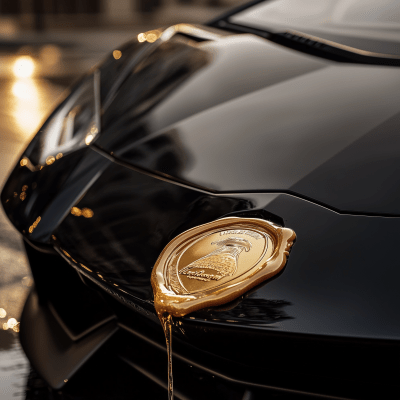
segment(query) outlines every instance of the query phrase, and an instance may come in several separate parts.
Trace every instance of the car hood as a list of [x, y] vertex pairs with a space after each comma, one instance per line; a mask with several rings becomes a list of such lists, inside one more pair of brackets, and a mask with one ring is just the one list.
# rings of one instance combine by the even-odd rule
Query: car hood
[[[396, 175], [397, 150], [389, 138], [395, 138], [397, 69], [329, 63], [282, 48], [252, 36], [227, 37], [212, 41], [195, 42], [184, 36], [176, 40], [178, 55], [190, 48], [183, 59], [190, 66], [178, 68], [180, 55], [162, 69], [154, 63], [159, 47], [145, 57], [149, 64], [138, 66], [116, 89], [110, 81], [102, 93], [103, 107], [103, 131], [95, 144], [72, 151], [42, 168], [30, 168], [19, 162], [3, 190], [1, 200], [8, 218], [31, 244], [49, 251], [55, 249], [81, 274], [133, 309], [155, 319], [150, 278], [154, 264], [168, 242], [186, 230], [228, 216], [263, 218], [293, 229], [297, 236], [287, 265], [280, 275], [248, 294], [239, 307], [201, 312], [186, 318], [220, 326], [222, 342], [224, 326], [248, 327], [277, 334], [290, 333], [399, 340], [399, 322], [394, 316], [399, 306], [397, 257], [396, 248], [400, 219], [340, 213], [314, 203], [325, 197], [330, 209], [347, 201], [359, 212], [396, 212]], [[248, 69], [242, 86], [239, 79], [225, 78], [222, 66], [219, 79], [205, 79], [219, 59], [216, 52], [204, 50], [219, 40], [233, 49], [225, 67]], [[277, 52], [275, 58], [265, 58], [262, 64], [275, 63], [273, 68], [256, 76], [251, 57], [262, 59], [269, 48]], [[198, 88], [216, 95], [210, 97], [183, 91], [196, 83]], [[253, 351], [240, 341], [241, 356], [259, 355], [259, 346]], [[160, 116], [162, 108], [178, 103], [179, 94], [181, 106]], [[248, 59], [233, 62], [242, 46]], [[134, 78], [141, 70], [144, 78], [135, 83], [142, 88], [135, 91]], [[303, 63], [303, 73], [294, 67], [294, 59]], [[287, 57], [285, 72], [277, 54]], [[191, 340], [195, 343], [204, 330], [198, 330]], [[210, 339], [210, 352], [219, 353]], [[66, 284], [61, 280], [55, 280], [51, 286]], [[162, 73], [174, 70], [165, 81]], [[117, 81], [123, 70], [111, 76]], [[170, 56], [174, 46], [167, 41]], [[226, 94], [220, 87], [226, 81]], [[137, 43], [130, 56], [137, 54]], [[254, 80], [265, 83], [249, 85]], [[270, 348], [264, 346], [266, 358]], [[106, 77], [105, 63], [101, 74]]]
[[124, 163], [215, 193], [227, 193], [248, 191], [283, 192], [297, 195], [342, 212], [382, 215], [398, 215], [400, 211], [400, 186], [395, 172], [400, 160], [394, 143], [400, 121], [400, 71], [398, 67], [376, 66], [335, 62], [304, 54], [249, 34], [231, 35], [214, 34], [212, 39], [178, 34], [168, 40], [142, 44], [152, 49], [139, 54], [140, 46], [136, 45], [127, 58], [134, 59], [129, 73], [117, 90], [111, 91], [108, 71], [116, 65], [111, 63], [103, 67], [103, 101], [105, 105], [102, 135], [94, 145]]

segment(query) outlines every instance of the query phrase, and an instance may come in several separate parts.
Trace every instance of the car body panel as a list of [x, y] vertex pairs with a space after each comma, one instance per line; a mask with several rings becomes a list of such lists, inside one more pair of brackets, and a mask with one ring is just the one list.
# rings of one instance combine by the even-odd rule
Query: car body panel
[[225, 216], [238, 214], [244, 216], [254, 213], [277, 221], [281, 218], [285, 225], [296, 232], [297, 238], [284, 271], [252, 294], [231, 311], [199, 313], [204, 318], [223, 323], [232, 323], [236, 326], [257, 326], [257, 329], [306, 334], [383, 339], [398, 339], [400, 327], [391, 310], [398, 305], [397, 284], [400, 272], [395, 268], [396, 254], [393, 250], [396, 246], [400, 219], [346, 215], [342, 215], [310, 202], [285, 194], [244, 194], [217, 196], [188, 188], [113, 164], [102, 175], [76, 206], [93, 209], [94, 215], [90, 219], [69, 214], [55, 231], [56, 245], [76, 261], [75, 265], [87, 274], [87, 267], [91, 270], [90, 278], [114, 287], [113, 291], [132, 300], [153, 301], [149, 275], [158, 256], [169, 241], [187, 229]]
[[[166, 51], [161, 44], [152, 54], [152, 64], [139, 67], [122, 85], [110, 107], [104, 111], [104, 130], [95, 145], [119, 160], [127, 163], [212, 192], [234, 192], [259, 191], [292, 193], [315, 201], [337, 210], [355, 213], [379, 215], [399, 215], [400, 194], [393, 183], [396, 179], [395, 166], [399, 161], [392, 145], [400, 117], [399, 99], [400, 71], [397, 67], [354, 65], [333, 62], [302, 54], [251, 35], [232, 35], [219, 40], [197, 43], [198, 54], [192, 48], [193, 44], [179, 45], [168, 69], [164, 69], [161, 61]], [[179, 68], [193, 69], [172, 86], [171, 72]], [[150, 99], [142, 98], [147, 81], [158, 95]], [[171, 86], [164, 91], [165, 81]], [[197, 59], [201, 66], [193, 67]]]

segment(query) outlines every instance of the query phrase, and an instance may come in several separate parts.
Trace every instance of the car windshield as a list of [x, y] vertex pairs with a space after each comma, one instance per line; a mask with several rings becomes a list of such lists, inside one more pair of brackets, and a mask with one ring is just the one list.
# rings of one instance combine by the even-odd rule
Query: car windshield
[[[271, 32], [279, 32], [289, 29], [296, 30], [333, 40], [339, 41], [351, 45], [359, 44], [366, 39], [372, 39], [376, 41], [390, 41], [391, 45], [384, 51], [400, 55], [400, 1], [384, 0], [269, 0], [252, 6], [230, 17], [229, 22], [250, 27], [261, 29]], [[378, 48], [369, 50], [378, 51], [380, 46]], [[356, 43], [355, 38], [362, 41]], [[354, 38], [351, 44], [349, 38]]]

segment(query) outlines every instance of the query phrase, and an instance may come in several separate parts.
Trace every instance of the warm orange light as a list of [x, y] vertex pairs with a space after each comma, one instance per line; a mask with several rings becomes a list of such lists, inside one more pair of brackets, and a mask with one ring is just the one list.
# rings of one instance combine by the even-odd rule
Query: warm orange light
[[11, 329], [18, 324], [18, 321], [14, 318], [10, 318], [7, 323], [8, 327], [9, 328]]
[[88, 208], [83, 208], [82, 211], [82, 215], [86, 218], [92, 218], [94, 214], [93, 210], [92, 210]]
[[41, 220], [41, 219], [40, 215], [35, 221], [29, 228], [29, 233], [32, 233], [33, 231], [37, 226]]
[[81, 266], [90, 272], [94, 272], [93, 271], [81, 263], [80, 264]]
[[78, 217], [82, 215], [82, 210], [80, 208], [76, 207], [72, 207], [71, 212], [72, 215], [77, 216], [78, 216]]
[[55, 160], [55, 157], [51, 155], [52, 156], [48, 156], [46, 159], [46, 164], [49, 165], [53, 164]]
[[69, 253], [62, 249], [63, 253], [69, 258], [71, 258], [71, 255], [70, 257]]
[[20, 200], [23, 201], [25, 200], [26, 196], [27, 196], [25, 192], [22, 192], [20, 195]]
[[62, 153], [58, 153], [56, 156], [57, 161], [58, 160], [62, 158], [63, 156], [63, 154]]
[[90, 132], [86, 135], [85, 140], [86, 145], [89, 145], [93, 140], [95, 136], [93, 133]]
[[22, 188], [22, 191], [26, 191], [28, 189], [28, 185], [24, 185]]
[[5, 318], [7, 314], [8, 313], [4, 310], [6, 309], [0, 308], [0, 318]]
[[117, 60], [121, 58], [122, 54], [123, 53], [119, 50], [114, 50], [113, 53], [113, 57]]
[[21, 167], [22, 166], [26, 166], [28, 163], [28, 159], [26, 158], [22, 158], [20, 162]]
[[14, 82], [11, 87], [11, 93], [15, 98], [12, 104], [12, 114], [16, 124], [16, 128], [18, 128], [18, 134], [23, 138], [30, 137], [36, 130], [44, 115], [43, 110], [45, 106], [45, 98], [43, 88], [33, 79], [25, 78], [23, 79], [19, 79]]
[[153, 43], [158, 39], [158, 35], [152, 32], [146, 35], [146, 39], [149, 43]]
[[13, 66], [13, 72], [16, 77], [21, 78], [27, 78], [32, 76], [34, 72], [35, 66], [33, 59], [29, 56], [22, 56], [18, 57]]
[[146, 41], [150, 43], [154, 43], [161, 35], [161, 32], [157, 30], [153, 30], [145, 33], [140, 33], [137, 37], [138, 41], [140, 42], [144, 42]]
[[12, 91], [13, 95], [20, 99], [25, 100], [32, 100], [35, 96], [35, 88], [29, 83], [25, 82], [25, 80], [19, 80], [14, 83], [12, 87]]

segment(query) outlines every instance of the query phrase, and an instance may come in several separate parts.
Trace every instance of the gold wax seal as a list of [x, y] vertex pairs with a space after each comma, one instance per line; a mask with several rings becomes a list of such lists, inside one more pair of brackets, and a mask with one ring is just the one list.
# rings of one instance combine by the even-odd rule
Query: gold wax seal
[[262, 219], [248, 218], [228, 217], [195, 227], [182, 233], [168, 243], [156, 262], [152, 272], [151, 281], [153, 287], [155, 308], [159, 316], [166, 314], [177, 316], [182, 316], [202, 308], [215, 306], [229, 302], [243, 294], [251, 288], [279, 273], [284, 267], [291, 247], [296, 236], [293, 230], [281, 227]]

